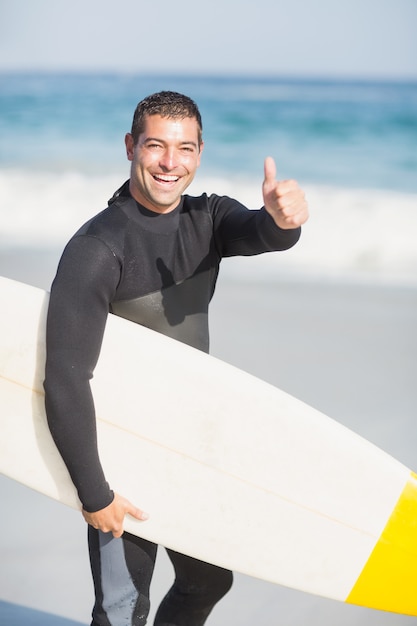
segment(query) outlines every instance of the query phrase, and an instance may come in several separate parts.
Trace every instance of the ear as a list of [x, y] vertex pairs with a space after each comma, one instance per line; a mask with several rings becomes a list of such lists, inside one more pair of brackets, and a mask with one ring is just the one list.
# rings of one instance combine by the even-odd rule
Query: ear
[[197, 161], [198, 165], [196, 166], [199, 166], [201, 161], [201, 157], [204, 147], [204, 141], [201, 141], [200, 146], [199, 144], [199, 148], [198, 163]]
[[125, 138], [125, 142], [127, 158], [130, 161], [132, 161], [134, 157], [134, 142], [133, 137], [131, 133], [126, 133]]

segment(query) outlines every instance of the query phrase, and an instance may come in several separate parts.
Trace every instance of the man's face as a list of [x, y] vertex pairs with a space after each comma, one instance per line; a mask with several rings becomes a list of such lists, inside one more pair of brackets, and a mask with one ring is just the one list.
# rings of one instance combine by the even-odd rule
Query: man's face
[[179, 202], [182, 194], [192, 181], [199, 165], [203, 144], [198, 145], [198, 125], [196, 119], [192, 118], [177, 119], [163, 118], [158, 115], [147, 116], [144, 131], [139, 137], [136, 145], [134, 145], [132, 135], [128, 133], [125, 139], [127, 156], [131, 162], [131, 173], [130, 190], [133, 197], [146, 208], [157, 213], [166, 213], [175, 209]]

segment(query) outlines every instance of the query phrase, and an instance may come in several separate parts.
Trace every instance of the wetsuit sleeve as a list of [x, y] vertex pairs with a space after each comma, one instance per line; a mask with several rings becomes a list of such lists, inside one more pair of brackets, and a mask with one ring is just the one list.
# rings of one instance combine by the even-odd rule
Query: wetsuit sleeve
[[264, 207], [258, 210], [251, 210], [235, 200], [225, 196], [221, 197], [213, 195], [209, 199], [210, 206], [213, 216], [216, 244], [222, 257], [235, 256], [246, 256], [260, 254], [265, 252], [286, 250], [292, 247], [298, 240], [301, 234], [300, 228], [286, 230], [279, 228]]
[[110, 303], [120, 277], [120, 264], [109, 248], [98, 239], [88, 236], [79, 236], [71, 240], [64, 252], [51, 291], [47, 325], [47, 353], [45, 387], [45, 398], [48, 423], [53, 437], [75, 485], [84, 508], [90, 512], [100, 510], [112, 502], [113, 494], [105, 478], [98, 455], [94, 404], [90, 388], [90, 383], [100, 350]]

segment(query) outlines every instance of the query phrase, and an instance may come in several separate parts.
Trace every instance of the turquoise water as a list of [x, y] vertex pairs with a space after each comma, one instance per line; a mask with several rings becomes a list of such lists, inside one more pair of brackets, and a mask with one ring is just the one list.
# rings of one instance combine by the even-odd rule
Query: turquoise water
[[0, 168], [37, 169], [48, 171], [108, 172], [124, 163], [123, 136], [129, 129], [134, 108], [141, 98], [154, 91], [165, 89], [182, 91], [196, 100], [203, 115], [205, 146], [204, 163], [205, 172], [215, 175], [253, 175], [262, 170], [263, 157], [272, 153], [283, 177], [291, 176], [308, 183], [387, 189], [417, 192], [417, 83], [325, 82], [275, 79], [114, 75], [18, 74], [1, 74], [0, 79]]
[[[202, 111], [205, 146], [202, 163], [190, 193], [211, 192], [233, 196], [252, 209], [262, 205], [263, 158], [271, 154], [277, 162], [278, 178], [296, 178], [307, 192], [311, 213], [300, 246], [279, 258], [279, 272], [339, 276], [417, 283], [417, 248], [414, 241], [417, 228], [417, 83], [379, 83], [236, 78], [114, 75], [0, 74], [0, 246], [4, 248], [26, 247], [32, 249], [61, 248], [80, 225], [107, 205], [107, 200], [130, 173], [125, 154], [124, 135], [129, 130], [136, 103], [150, 93], [163, 89], [178, 90], [193, 97]], [[255, 271], [257, 276], [276, 275], [275, 257], [262, 260], [272, 266], [259, 268], [252, 259], [249, 268], [239, 261], [240, 272]]]

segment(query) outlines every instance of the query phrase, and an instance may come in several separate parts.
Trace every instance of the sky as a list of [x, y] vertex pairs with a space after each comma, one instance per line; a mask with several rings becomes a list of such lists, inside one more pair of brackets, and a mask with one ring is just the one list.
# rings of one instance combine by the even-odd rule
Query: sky
[[417, 79], [417, 0], [176, 0], [0, 0], [0, 71], [14, 70], [150, 72], [184, 74], [233, 74], [314, 77]]

